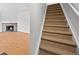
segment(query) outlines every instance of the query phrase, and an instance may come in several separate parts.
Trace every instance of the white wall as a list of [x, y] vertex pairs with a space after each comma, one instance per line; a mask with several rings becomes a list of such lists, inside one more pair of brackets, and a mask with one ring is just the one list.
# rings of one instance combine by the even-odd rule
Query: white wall
[[25, 11], [23, 12], [19, 12], [17, 16], [18, 22], [18, 31], [29, 33], [30, 33], [30, 15], [29, 11]]
[[70, 4], [66, 3], [61, 4], [62, 7], [65, 15], [66, 16], [66, 20], [67, 20], [71, 30], [76, 42], [78, 49], [79, 47], [79, 17], [75, 11]]
[[29, 8], [29, 4], [25, 4], [21, 3], [23, 4], [17, 3], [19, 4], [13, 3], [14, 4], [9, 3], [11, 4], [5, 3], [6, 4], [2, 3], [4, 4], [0, 4], [0, 32], [2, 32], [2, 27], [1, 23], [8, 22], [13, 23], [14, 22], [18, 23], [18, 29], [17, 27], [18, 31], [22, 32], [26, 32], [29, 33], [30, 31], [30, 17]]
[[79, 12], [79, 3], [71, 3], [75, 9]]
[[38, 3], [40, 4], [31, 4], [31, 10], [30, 8], [31, 14], [31, 18], [30, 27], [31, 35], [30, 33], [31, 41], [31, 54], [38, 54], [38, 51], [41, 38], [41, 33], [44, 20], [43, 18], [44, 18], [46, 8], [46, 4]]
[[0, 3], [0, 11], [18, 11], [16, 12], [20, 11], [24, 11], [22, 10], [29, 11], [29, 5], [31, 4], [27, 3]]

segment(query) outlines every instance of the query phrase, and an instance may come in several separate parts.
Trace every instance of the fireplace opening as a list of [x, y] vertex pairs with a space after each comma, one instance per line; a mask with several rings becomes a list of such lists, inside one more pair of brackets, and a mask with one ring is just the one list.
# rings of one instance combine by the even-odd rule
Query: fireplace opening
[[2, 32], [17, 32], [17, 23], [2, 23]]
[[6, 26], [6, 31], [14, 31], [14, 26]]

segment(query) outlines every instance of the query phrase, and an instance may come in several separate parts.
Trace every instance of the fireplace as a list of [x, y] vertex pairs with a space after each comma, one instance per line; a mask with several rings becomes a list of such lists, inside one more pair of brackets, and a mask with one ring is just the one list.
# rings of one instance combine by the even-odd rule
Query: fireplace
[[2, 23], [2, 32], [17, 32], [17, 23]]

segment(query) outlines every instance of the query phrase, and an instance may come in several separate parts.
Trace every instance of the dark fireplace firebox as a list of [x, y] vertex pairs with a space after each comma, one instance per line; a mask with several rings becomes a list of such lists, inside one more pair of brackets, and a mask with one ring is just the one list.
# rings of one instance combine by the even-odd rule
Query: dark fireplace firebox
[[2, 23], [2, 32], [16, 32], [17, 30], [17, 23]]

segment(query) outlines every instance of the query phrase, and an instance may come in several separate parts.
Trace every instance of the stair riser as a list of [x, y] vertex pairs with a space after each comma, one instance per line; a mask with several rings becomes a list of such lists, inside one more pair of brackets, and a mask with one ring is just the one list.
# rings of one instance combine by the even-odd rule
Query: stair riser
[[59, 18], [46, 18], [46, 21], [58, 21], [56, 22], [61, 21], [67, 22], [66, 21], [66, 20], [62, 18], [61, 19]]
[[56, 8], [58, 7], [59, 9], [61, 7], [60, 4], [55, 4], [53, 5], [48, 5], [48, 8], [53, 8], [51, 7]]
[[59, 11], [56, 12], [52, 11], [54, 12], [50, 11], [46, 13], [62, 13], [63, 15], [63, 12]]
[[67, 24], [67, 21], [63, 19], [57, 19], [59, 20], [53, 19], [48, 19], [44, 22], [66, 22]]
[[46, 35], [59, 38], [65, 39], [69, 39], [67, 40], [72, 39], [72, 36], [64, 35], [55, 33], [51, 33], [43, 32], [42, 36], [43, 35]]
[[69, 28], [69, 26], [65, 25], [61, 26], [63, 25], [51, 25], [45, 24], [45, 26], [54, 27], [60, 27]]
[[45, 16], [54, 16], [52, 17], [57, 16], [63, 16], [65, 14], [48, 14]]
[[44, 22], [52, 23], [50, 22], [55, 23], [67, 23], [67, 21], [63, 19], [56, 19], [58, 20], [54, 19], [48, 19]]
[[51, 8], [61, 8], [61, 6], [49, 6], [48, 9]]
[[59, 31], [55, 30], [45, 30], [47, 29], [43, 30], [43, 32], [51, 33], [55, 33], [65, 35], [72, 36], [71, 32], [67, 31], [69, 32], [65, 31], [61, 31], [57, 30]]
[[63, 16], [65, 14], [48, 14], [45, 16]]
[[65, 15], [62, 13], [47, 13], [47, 15]]
[[69, 31], [68, 28], [66, 28], [58, 27], [60, 28], [56, 27], [46, 27], [48, 26], [44, 27], [44, 29], [50, 30], [54, 30], [65, 31]]
[[47, 21], [45, 25], [68, 25], [65, 23], [61, 23], [57, 22], [59, 23], [54, 23], [50, 22], [49, 24]]
[[50, 51], [46, 51], [42, 49], [39, 49], [39, 55], [57, 55], [57, 54], [49, 52]]
[[62, 9], [61, 8], [60, 6], [57, 6], [53, 7], [48, 7], [48, 9], [53, 9], [58, 8]]
[[[63, 44], [63, 45], [59, 43], [52, 42], [44, 40], [41, 41], [41, 46], [43, 44], [47, 45], [48, 43], [51, 47], [55, 46], [55, 47], [59, 48], [70, 51], [71, 52], [75, 52], [76, 51], [74, 47], [66, 45]], [[53, 50], [50, 52], [54, 52]], [[58, 52], [55, 51], [57, 54]], [[62, 52], [61, 49], [60, 52]], [[64, 50], [63, 53], [64, 55]]]
[[62, 13], [64, 12], [58, 11], [49, 11], [46, 13]]
[[47, 12], [47, 14], [53, 14], [54, 15], [59, 14], [62, 15], [60, 14], [64, 15], [63, 12]]
[[59, 6], [55, 6], [51, 7], [48, 7], [48, 9], [56, 8], [60, 8], [61, 10], [61, 7]]
[[55, 10], [51, 11], [53, 10], [49, 10], [46, 12], [60, 12], [61, 11], [62, 13], [62, 10]]
[[51, 17], [46, 17], [46, 19], [65, 19], [65, 17], [53, 17], [49, 18]]
[[56, 10], [52, 9], [47, 9], [47, 12], [50, 12], [51, 10], [51, 12], [62, 11], [62, 9], [56, 9], [58, 10], [54, 9]]
[[63, 16], [46, 16], [46, 18], [66, 18]]
[[62, 25], [60, 24], [67, 25], [67, 22], [63, 21], [65, 22], [61, 21], [45, 21], [46, 24], [53, 24], [51, 25], [56, 24]]
[[50, 16], [46, 16], [46, 18], [52, 18], [63, 19], [61, 18], [65, 19], [66, 18], [62, 16], [58, 17], [60, 16], [56, 17]]
[[46, 9], [49, 10], [63, 10], [60, 8], [48, 8], [50, 9]]
[[54, 8], [52, 7], [57, 8], [61, 8], [60, 4], [59, 6], [57, 5], [54, 6], [48, 6], [48, 8]]
[[76, 47], [75, 41], [74, 43], [72, 40], [72, 39], [67, 40], [67, 39], [58, 38], [56, 37], [43, 35], [42, 38], [42, 40], [48, 40], [49, 41], [58, 43], [67, 45], [71, 46]]

